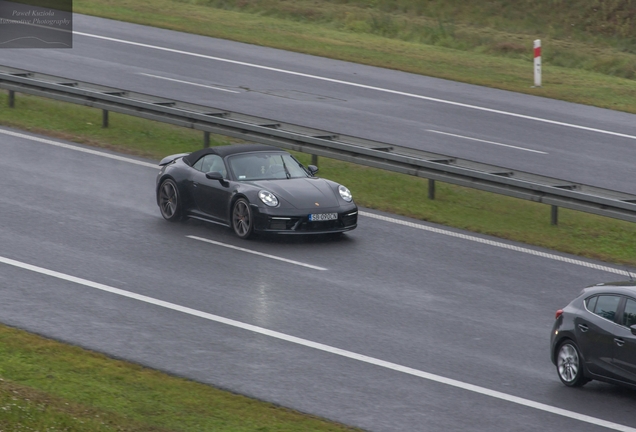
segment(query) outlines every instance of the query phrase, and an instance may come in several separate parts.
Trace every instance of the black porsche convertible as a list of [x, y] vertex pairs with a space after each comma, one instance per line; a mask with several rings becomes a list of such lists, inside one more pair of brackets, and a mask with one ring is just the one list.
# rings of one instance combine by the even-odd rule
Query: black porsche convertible
[[177, 154], [166, 157], [160, 163], [161, 169], [156, 182], [156, 199], [162, 215], [167, 221], [178, 221], [184, 218], [195, 218], [231, 227], [239, 238], [248, 238], [254, 233], [301, 234], [326, 233], [340, 233], [356, 228], [358, 211], [348, 188], [332, 181], [315, 177], [318, 168], [314, 165], [304, 166], [289, 153], [275, 147], [257, 144], [239, 144], [226, 146], [206, 148], [187, 154]]

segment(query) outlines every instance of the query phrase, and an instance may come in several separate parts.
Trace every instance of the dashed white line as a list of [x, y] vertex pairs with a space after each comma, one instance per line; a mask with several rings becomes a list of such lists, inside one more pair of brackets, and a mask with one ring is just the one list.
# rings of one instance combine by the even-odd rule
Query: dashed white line
[[541, 411], [622, 432], [636, 432], [636, 428], [627, 426], [571, 411], [475, 385], [379, 359], [271, 330], [168, 302], [62, 273], [7, 258], [0, 256], [0, 263], [41, 274], [146, 303], [248, 331], [347, 358], [446, 385]]
[[484, 107], [467, 104], [425, 96], [394, 90], [335, 79], [266, 66], [223, 58], [142, 43], [86, 33], [76, 31], [72, 32], [77, 35], [146, 48], [223, 62], [302, 77], [350, 86], [425, 100], [471, 109], [529, 120], [566, 127], [636, 140], [636, 136], [562, 122]]
[[[489, 245], [491, 246], [513, 250], [518, 252], [585, 267], [625, 276], [629, 276], [628, 271], [561, 256], [492, 240], [446, 230], [425, 225], [421, 223], [417, 223], [394, 218], [363, 211], [358, 211], [361, 216], [372, 218], [417, 229]], [[136, 160], [122, 156], [114, 155], [95, 150], [87, 149], [80, 147], [55, 141], [1, 129], [0, 132], [5, 134], [77, 151], [88, 153], [121, 161], [144, 166], [159, 169], [159, 165]]]
[[548, 154], [547, 152], [539, 151], [526, 148], [491, 141], [474, 138], [455, 134], [434, 130], [429, 129], [426, 131], [430, 132], [450, 136], [464, 139], [496, 145], [515, 149], [524, 151], [537, 153], [542, 154]]
[[195, 236], [189, 235], [185, 237], [223, 247], [240, 251], [268, 258], [312, 269], [323, 271], [328, 269], [321, 267], [305, 263], [284, 258], [248, 249], [216, 241]]
[[222, 91], [233, 93], [240, 93], [239, 91], [231, 90], [219, 87], [201, 84], [196, 83], [182, 80], [165, 77], [146, 73], [139, 73], [142, 75], [165, 80], [176, 82], [189, 85], [207, 88]]

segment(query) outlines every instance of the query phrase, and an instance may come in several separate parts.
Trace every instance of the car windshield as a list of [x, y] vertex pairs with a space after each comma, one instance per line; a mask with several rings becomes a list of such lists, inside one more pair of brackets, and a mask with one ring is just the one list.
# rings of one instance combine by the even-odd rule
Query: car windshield
[[237, 180], [269, 180], [280, 179], [301, 178], [310, 176], [301, 164], [288, 153], [272, 153], [258, 152], [260, 153], [239, 154], [229, 157], [228, 162], [231, 170]]

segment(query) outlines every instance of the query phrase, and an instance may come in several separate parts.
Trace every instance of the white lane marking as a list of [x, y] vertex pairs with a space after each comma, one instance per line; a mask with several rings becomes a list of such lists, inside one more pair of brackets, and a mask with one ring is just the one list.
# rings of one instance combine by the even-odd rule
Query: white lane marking
[[487, 112], [550, 124], [577, 129], [636, 140], [636, 136], [605, 130], [578, 125], [525, 115], [489, 108], [467, 104], [436, 98], [398, 91], [389, 89], [329, 78], [282, 69], [228, 59], [185, 51], [114, 38], [74, 31], [73, 34], [99, 39], [146, 48], [212, 60], [281, 73], [324, 81], [361, 88], [419, 99]]
[[241, 92], [218, 87], [212, 86], [195, 83], [187, 81], [170, 78], [151, 74], [145, 73], [138, 73], [141, 75], [147, 76], [155, 78], [160, 79], [176, 82], [189, 85], [196, 86], [233, 93], [239, 93]]
[[56, 278], [99, 290], [179, 312], [281, 340], [295, 344], [399, 372], [468, 391], [568, 418], [622, 432], [636, 432], [636, 428], [626, 426], [523, 398], [419, 370], [349, 351], [245, 323], [150, 297], [91, 281], [0, 256], [0, 262], [11, 266]]
[[440, 131], [428, 129], [426, 131], [430, 132], [449, 136], [475, 141], [511, 148], [519, 150], [543, 154], [548, 154], [547, 152], [539, 151], [526, 148], [496, 142], [479, 139], [460, 135]]
[[625, 276], [629, 276], [628, 271], [605, 266], [570, 258], [509, 244], [495, 241], [470, 235], [464, 234], [411, 222], [371, 213], [359, 211], [360, 215], [371, 218], [435, 233], [470, 241], [523, 253], [553, 260], [581, 266], [593, 269], [621, 275]]
[[[587, 262], [538, 251], [531, 249], [469, 235], [458, 233], [421, 224], [397, 219], [362, 211], [358, 211], [360, 215], [367, 217], [431, 232], [489, 245], [554, 260], [625, 276], [629, 276], [628, 271]], [[87, 149], [50, 140], [0, 129], [0, 133], [3, 133], [14, 136], [60, 147], [83, 152], [114, 159], [121, 161], [153, 168], [159, 169], [158, 165], [94, 150]]]
[[60, 142], [48, 139], [11, 131], [2, 129], [0, 129], [0, 133], [7, 135], [30, 140], [54, 146], [72, 150], [95, 155], [121, 161], [152, 168], [159, 169], [159, 165], [137, 160], [127, 157], [106, 153], [102, 151], [94, 150]]
[[195, 236], [189, 235], [185, 237], [187, 237], [196, 240], [220, 246], [244, 252], [268, 258], [292, 264], [305, 267], [312, 269], [319, 270], [323, 271], [328, 269], [321, 267], [317, 266], [272, 255], [228, 244], [223, 243], [216, 241]]

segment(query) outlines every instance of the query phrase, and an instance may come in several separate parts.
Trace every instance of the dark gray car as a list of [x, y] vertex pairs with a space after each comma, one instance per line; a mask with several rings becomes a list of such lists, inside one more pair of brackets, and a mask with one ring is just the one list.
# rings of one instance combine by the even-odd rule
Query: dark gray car
[[581, 386], [593, 379], [636, 388], [636, 281], [597, 284], [584, 289], [581, 294], [563, 309], [556, 312], [556, 318], [551, 335], [551, 359], [557, 368], [558, 376], [565, 385], [573, 387]]

